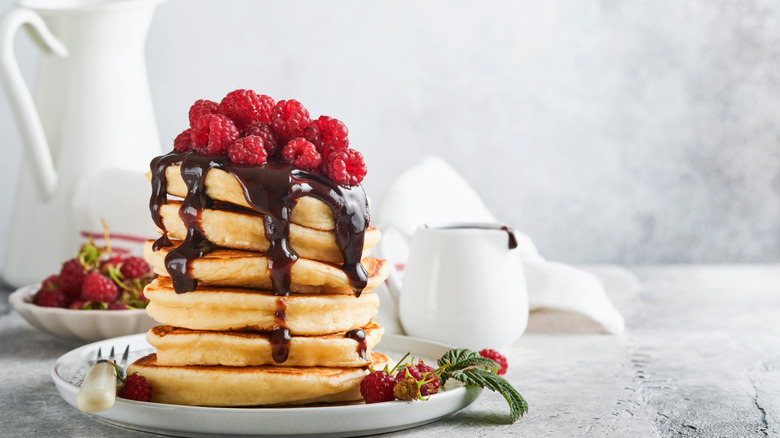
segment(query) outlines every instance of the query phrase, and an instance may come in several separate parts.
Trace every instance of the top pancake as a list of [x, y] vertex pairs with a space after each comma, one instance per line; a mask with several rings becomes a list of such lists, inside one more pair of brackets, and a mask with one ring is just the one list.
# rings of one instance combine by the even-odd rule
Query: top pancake
[[[314, 229], [330, 231], [335, 229], [335, 220], [329, 207], [319, 199], [308, 196], [296, 199], [296, 203], [291, 212], [291, 222]], [[205, 179], [205, 194], [213, 200], [226, 202], [247, 208], [252, 208], [247, 202], [241, 186], [234, 176], [227, 172], [213, 167], [208, 172]], [[187, 195], [187, 187], [181, 175], [181, 167], [177, 165], [171, 165], [166, 168], [165, 175], [167, 182], [167, 194], [183, 198]], [[146, 177], [151, 179], [150, 171]]]
[[[269, 247], [264, 228], [262, 214], [214, 205], [213, 209], [203, 209], [200, 215], [199, 226], [205, 238], [217, 246], [234, 249], [265, 252]], [[290, 223], [290, 245], [297, 254], [304, 258], [332, 263], [342, 263], [343, 259], [337, 243], [335, 231], [326, 231], [309, 228]], [[179, 214], [181, 203], [177, 201], [170, 201], [160, 207], [160, 215], [169, 238], [184, 240], [187, 234], [187, 229]], [[368, 250], [380, 241], [380, 233], [376, 228], [370, 227], [365, 232], [363, 257], [368, 256]]]

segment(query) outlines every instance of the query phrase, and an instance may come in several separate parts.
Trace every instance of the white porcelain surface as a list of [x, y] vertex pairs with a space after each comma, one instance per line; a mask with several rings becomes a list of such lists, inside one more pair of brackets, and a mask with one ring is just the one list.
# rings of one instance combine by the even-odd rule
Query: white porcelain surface
[[[20, 169], [3, 278], [17, 287], [43, 278], [77, 249], [81, 232], [102, 234], [102, 227], [79, 221], [72, 212], [73, 196], [81, 180], [105, 169], [136, 171], [141, 181], [151, 159], [161, 151], [147, 78], [144, 51], [146, 34], [158, 0], [67, 2], [36, 0], [7, 11], [0, 20], [0, 76], [25, 144], [24, 164]], [[41, 48], [33, 94], [29, 92], [16, 64], [13, 40], [20, 26], [25, 26], [34, 34]], [[118, 186], [109, 199], [132, 212], [143, 212], [145, 204], [131, 205], [125, 193]], [[108, 215], [116, 211], [115, 203], [103, 198], [96, 206]], [[115, 233], [132, 235], [132, 230], [122, 229], [109, 223]]]
[[[94, 416], [104, 421], [127, 428], [188, 437], [213, 436], [352, 436], [400, 430], [432, 422], [452, 414], [472, 403], [483, 390], [475, 387], [452, 386], [448, 382], [446, 391], [432, 395], [428, 401], [408, 402], [398, 401], [367, 405], [362, 403], [305, 407], [253, 408], [220, 408], [183, 406], [155, 403], [147, 403], [118, 399], [113, 407]], [[154, 351], [142, 335], [132, 335], [89, 344], [66, 353], [55, 362], [51, 375], [60, 394], [69, 404], [75, 407], [78, 388], [99, 348], [105, 350], [113, 346], [119, 348], [130, 345], [130, 361]], [[398, 361], [407, 351], [431, 364], [451, 347], [405, 336], [385, 335], [377, 350]]]
[[141, 309], [117, 310], [113, 311], [101, 310], [76, 310], [61, 308], [41, 307], [32, 303], [32, 297], [40, 285], [36, 284], [20, 288], [9, 296], [9, 301], [19, 314], [31, 325], [41, 331], [64, 339], [87, 342], [92, 342], [115, 337], [137, 333], [144, 333], [150, 328], [158, 324]]
[[519, 338], [525, 330], [528, 319], [528, 299], [523, 269], [515, 251], [510, 249], [508, 233], [500, 229], [421, 227], [412, 238], [409, 258], [406, 265], [399, 307], [400, 319], [407, 334], [476, 350], [484, 348], [505, 348]]

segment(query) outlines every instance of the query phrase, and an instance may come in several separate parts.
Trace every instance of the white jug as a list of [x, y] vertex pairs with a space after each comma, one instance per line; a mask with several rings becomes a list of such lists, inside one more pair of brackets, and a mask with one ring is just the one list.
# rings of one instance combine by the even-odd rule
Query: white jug
[[[20, 129], [25, 148], [16, 196], [3, 277], [8, 283], [17, 286], [41, 281], [47, 275], [58, 272], [62, 261], [75, 256], [83, 234], [102, 234], [102, 229], [78, 222], [72, 204], [79, 184], [111, 186], [111, 175], [133, 175], [131, 187], [139, 187], [151, 159], [161, 151], [148, 83], [144, 57], [146, 35], [158, 0], [21, 0], [19, 5], [5, 14], [0, 22], [0, 75]], [[21, 25], [26, 26], [42, 50], [37, 68], [33, 99], [24, 82], [14, 58], [13, 37]], [[117, 205], [125, 194], [118, 191], [113, 203], [103, 200], [108, 205]]]
[[418, 229], [412, 238], [399, 299], [399, 316], [404, 329], [408, 335], [438, 341], [455, 347], [468, 348], [478, 351], [484, 348], [502, 349], [509, 346], [523, 334], [528, 322], [528, 298], [522, 263], [514, 250], [517, 245], [513, 232], [508, 227], [497, 224], [452, 224], [434, 227], [426, 225]]

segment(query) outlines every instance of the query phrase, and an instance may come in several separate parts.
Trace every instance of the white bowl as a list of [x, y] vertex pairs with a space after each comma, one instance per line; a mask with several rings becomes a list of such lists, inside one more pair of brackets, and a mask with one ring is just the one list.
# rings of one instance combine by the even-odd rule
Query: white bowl
[[32, 303], [32, 297], [39, 288], [40, 283], [19, 288], [9, 296], [10, 303], [27, 322], [39, 330], [58, 337], [75, 341], [92, 342], [115, 337], [144, 332], [159, 324], [146, 314], [145, 309], [113, 310], [78, 310], [38, 306]]

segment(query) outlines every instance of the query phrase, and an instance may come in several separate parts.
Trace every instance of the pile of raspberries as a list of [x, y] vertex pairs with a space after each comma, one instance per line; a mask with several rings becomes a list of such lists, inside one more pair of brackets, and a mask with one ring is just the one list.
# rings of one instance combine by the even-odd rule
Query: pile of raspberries
[[189, 110], [189, 127], [174, 139], [174, 149], [178, 152], [192, 151], [200, 155], [226, 154], [232, 162], [246, 165], [259, 166], [267, 162], [283, 163], [302, 170], [320, 173], [336, 183], [347, 187], [359, 184], [367, 174], [366, 166], [361, 153], [349, 147], [348, 132], [346, 125], [337, 119], [325, 115], [311, 120], [308, 110], [295, 99], [276, 101], [267, 95], [259, 95], [251, 90], [238, 89], [229, 93], [218, 103], [203, 99], [196, 101]]

